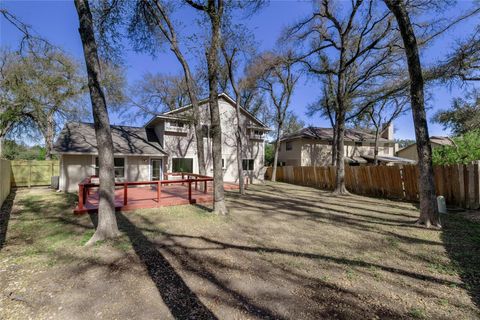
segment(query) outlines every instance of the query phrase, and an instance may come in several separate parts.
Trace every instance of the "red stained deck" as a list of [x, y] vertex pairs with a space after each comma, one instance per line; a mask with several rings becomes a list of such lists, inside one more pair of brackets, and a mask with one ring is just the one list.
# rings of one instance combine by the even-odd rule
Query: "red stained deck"
[[[125, 202], [125, 185], [121, 185], [117, 184], [115, 192], [115, 206], [117, 211], [126, 211], [147, 208], [151, 208], [198, 203], [213, 203], [212, 181], [204, 181], [196, 183], [192, 181], [181, 183], [176, 183], [170, 184], [166, 181], [160, 185], [160, 193], [157, 192], [158, 184], [142, 185], [127, 185], [126, 200]], [[77, 206], [74, 210], [74, 214], [80, 214], [88, 212], [97, 212], [99, 200], [98, 187], [90, 185], [87, 190], [81, 191], [90, 183], [83, 183], [83, 186], [79, 188], [79, 194], [83, 192], [83, 197], [79, 197], [79, 202], [83, 200], [83, 206]], [[238, 185], [229, 183], [224, 184], [225, 190], [231, 190], [238, 189]], [[207, 183], [207, 192], [203, 191], [204, 183]], [[191, 185], [191, 194], [189, 198], [189, 182]]]

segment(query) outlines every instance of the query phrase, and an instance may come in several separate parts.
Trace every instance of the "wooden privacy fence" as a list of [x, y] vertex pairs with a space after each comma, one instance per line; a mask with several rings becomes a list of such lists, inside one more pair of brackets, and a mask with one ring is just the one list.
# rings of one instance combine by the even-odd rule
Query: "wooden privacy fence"
[[11, 177], [11, 170], [10, 161], [6, 160], [0, 159], [0, 207], [1, 207], [5, 199], [6, 199], [10, 192], [11, 187], [10, 183]]
[[20, 187], [43, 186], [51, 184], [51, 177], [59, 175], [59, 160], [16, 160], [11, 162], [11, 169], [12, 173], [11, 184], [12, 187]]
[[[418, 176], [418, 168], [414, 165], [406, 165], [402, 166], [345, 166], [345, 177], [347, 189], [351, 192], [363, 195], [413, 201], [419, 201], [417, 180]], [[434, 172], [437, 195], [444, 196], [448, 205], [469, 209], [478, 209], [480, 205], [480, 160], [468, 165], [450, 165], [434, 166]], [[300, 185], [316, 187], [323, 189], [333, 190], [335, 185], [335, 167], [301, 167], [285, 166], [277, 168], [277, 181]], [[271, 180], [272, 169], [270, 166], [266, 172], [266, 179]]]

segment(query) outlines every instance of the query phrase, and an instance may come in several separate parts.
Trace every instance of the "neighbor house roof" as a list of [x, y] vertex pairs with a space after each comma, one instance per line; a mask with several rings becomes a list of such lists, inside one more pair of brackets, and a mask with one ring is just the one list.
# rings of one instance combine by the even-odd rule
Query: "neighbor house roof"
[[[310, 127], [306, 127], [294, 133], [286, 135], [281, 138], [281, 141], [285, 141], [303, 138], [311, 139], [315, 139], [329, 141], [333, 140], [333, 128]], [[375, 141], [375, 135], [371, 133], [362, 130], [356, 129], [345, 129], [345, 141]], [[379, 142], [388, 142], [389, 140], [379, 137]]]
[[[111, 125], [113, 145], [115, 154], [132, 155], [166, 155], [161, 146], [155, 133], [150, 129], [135, 127]], [[94, 126], [92, 123], [72, 122], [65, 125], [54, 145], [54, 150], [56, 153], [79, 154], [98, 154], [97, 143]]]
[[[453, 146], [455, 145], [454, 141], [450, 138], [446, 136], [431, 136], [430, 139], [432, 145], [449, 146]], [[397, 153], [400, 152], [400, 153], [407, 149], [411, 148], [416, 146], [416, 143], [413, 143], [409, 145], [402, 148], [397, 151]]]
[[431, 136], [430, 139], [431, 142], [434, 143], [441, 145], [444, 145], [453, 146], [454, 144], [453, 140], [451, 138], [444, 136]]
[[[155, 116], [149, 121], [145, 124], [145, 128], [146, 127], [154, 123], [156, 119], [166, 119], [174, 117], [176, 113], [182, 112], [192, 107], [192, 103], [177, 109], [166, 112], [161, 115]], [[250, 118], [258, 125], [257, 129], [269, 130], [268, 126], [257, 118], [250, 112], [246, 109], [240, 105], [240, 110]], [[235, 107], [236, 105], [236, 101], [226, 93], [221, 93], [217, 96], [223, 99], [228, 102]], [[209, 99], [205, 98], [206, 99], [199, 100], [198, 103], [200, 105], [204, 105], [208, 103]]]

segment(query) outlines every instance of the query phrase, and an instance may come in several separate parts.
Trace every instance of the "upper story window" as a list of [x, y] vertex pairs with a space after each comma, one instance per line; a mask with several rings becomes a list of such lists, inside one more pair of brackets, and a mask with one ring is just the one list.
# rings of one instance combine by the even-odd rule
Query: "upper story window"
[[177, 127], [182, 128], [184, 127], [184, 123], [182, 122], [176, 121], [173, 121], [169, 122], [169, 125], [173, 127]]
[[293, 147], [292, 142], [286, 142], [285, 147], [286, 145], [286, 151], [289, 151], [293, 149]]
[[254, 170], [254, 159], [242, 159], [242, 166], [243, 170], [247, 171], [251, 171]]
[[[125, 177], [125, 158], [114, 158], [114, 168], [115, 178], [121, 178]], [[95, 157], [95, 176], [99, 177], [99, 161], [98, 157]]]

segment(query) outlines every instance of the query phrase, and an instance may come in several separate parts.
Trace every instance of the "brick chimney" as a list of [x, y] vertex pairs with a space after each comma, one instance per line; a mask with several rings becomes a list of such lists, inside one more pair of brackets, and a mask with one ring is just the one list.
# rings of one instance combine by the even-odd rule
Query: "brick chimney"
[[393, 123], [389, 123], [391, 124], [387, 126], [384, 126], [383, 130], [382, 130], [380, 135], [382, 139], [383, 138], [389, 140], [394, 140], [394, 130]]

